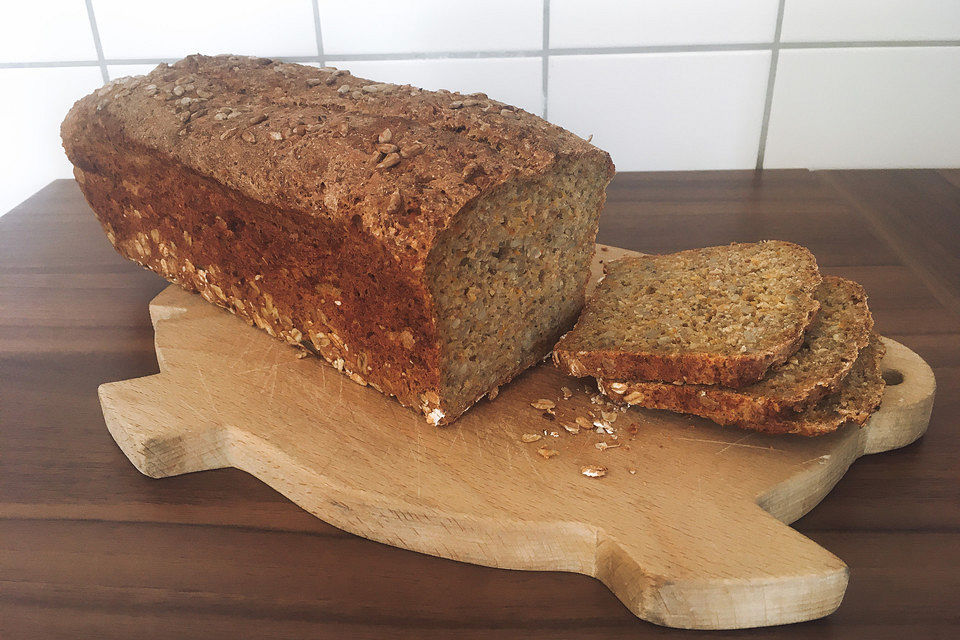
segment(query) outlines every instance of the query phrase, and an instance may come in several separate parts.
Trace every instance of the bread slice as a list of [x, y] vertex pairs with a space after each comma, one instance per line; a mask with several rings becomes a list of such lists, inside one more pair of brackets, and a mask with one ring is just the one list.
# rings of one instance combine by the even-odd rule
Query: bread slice
[[[880, 364], [886, 350], [878, 334], [872, 334], [869, 343], [861, 351], [849, 374], [844, 378], [839, 390], [816, 404], [802, 411], [790, 412], [760, 421], [743, 420], [736, 424], [741, 427], [769, 433], [789, 433], [810, 436], [822, 435], [831, 432], [848, 423], [863, 425], [874, 411], [880, 406], [885, 386]], [[625, 401], [629, 394], [621, 398]]]
[[573, 330], [563, 336], [553, 351], [556, 365], [576, 377], [593, 376], [610, 380], [654, 381], [696, 384], [717, 384], [737, 388], [759, 381], [770, 367], [782, 363], [802, 345], [804, 333], [820, 306], [813, 294], [822, 281], [814, 256], [801, 246], [779, 240], [687, 250], [676, 254], [629, 257], [612, 262]]
[[783, 364], [773, 369], [760, 382], [738, 389], [707, 385], [680, 385], [656, 382], [635, 382], [598, 380], [601, 391], [614, 398], [625, 398], [628, 402], [650, 408], [664, 409], [704, 416], [720, 424], [762, 423], [790, 411], [802, 410], [837, 390], [857, 360], [858, 354], [869, 342], [873, 324], [865, 291], [856, 282], [833, 276], [826, 276], [815, 294], [821, 308], [807, 332], [802, 347]]

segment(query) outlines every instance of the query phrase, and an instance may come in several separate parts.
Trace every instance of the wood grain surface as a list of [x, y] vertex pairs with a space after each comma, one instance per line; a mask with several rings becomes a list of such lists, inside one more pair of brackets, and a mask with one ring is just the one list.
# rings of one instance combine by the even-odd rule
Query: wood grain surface
[[[811, 620], [833, 613], [842, 600], [849, 572], [843, 561], [786, 526], [821, 501], [857, 458], [910, 445], [927, 430], [936, 385], [930, 367], [904, 345], [886, 339], [882, 369], [889, 382], [880, 408], [863, 428], [852, 425], [822, 438], [786, 437], [720, 427], [704, 419], [660, 411], [609, 411], [609, 434], [579, 428], [576, 422], [601, 417], [595, 383], [566, 376], [549, 362], [530, 368], [491, 401], [481, 402], [453, 425], [439, 430], [370, 387], [352, 384], [324, 361], [283, 343], [173, 284], [149, 302], [160, 374], [104, 384], [98, 390], [108, 430], [139, 472], [156, 479], [231, 466], [252, 474], [325, 522], [365, 538], [432, 555], [499, 568], [573, 571], [598, 578], [637, 616], [664, 626], [704, 629], [750, 628]], [[601, 277], [602, 261], [632, 253], [602, 245], [593, 260], [594, 279]], [[552, 415], [532, 406], [543, 398], [554, 404]], [[582, 468], [604, 471], [603, 478], [585, 478]]]
[[[484, 568], [395, 549], [346, 534], [309, 515], [256, 479], [231, 469], [154, 481], [134, 472], [105, 429], [96, 394], [98, 384], [157, 372], [147, 302], [165, 286], [160, 279], [115, 256], [72, 181], [57, 181], [0, 221], [0, 638], [302, 637], [437, 638], [547, 637], [620, 638], [691, 635], [639, 621], [597, 581], [582, 575]], [[711, 637], [806, 637], [823, 634], [833, 638], [953, 637], [960, 621], [960, 319], [953, 310], [960, 299], [953, 273], [939, 272], [921, 232], [900, 240], [897, 226], [917, 208], [925, 224], [936, 224], [936, 245], [960, 247], [960, 189], [949, 171], [857, 172], [853, 179], [937, 185], [939, 196], [912, 189], [892, 213], [851, 188], [840, 191], [831, 176], [803, 171], [619, 175], [613, 182], [599, 240], [651, 253], [733, 241], [779, 238], [809, 245], [827, 272], [854, 278], [866, 286], [880, 331], [917, 351], [933, 366], [940, 389], [927, 436], [907, 448], [856, 462], [836, 489], [794, 528], [854, 566], [843, 607], [822, 621], [746, 632], [711, 632]]]

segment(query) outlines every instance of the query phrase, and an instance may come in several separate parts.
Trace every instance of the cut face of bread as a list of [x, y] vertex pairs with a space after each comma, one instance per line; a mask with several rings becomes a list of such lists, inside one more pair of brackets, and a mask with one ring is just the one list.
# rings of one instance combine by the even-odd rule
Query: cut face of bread
[[820, 306], [813, 294], [822, 281], [814, 256], [806, 249], [788, 242], [769, 241], [692, 250], [666, 255], [623, 258], [607, 265], [607, 272], [574, 329], [560, 340], [553, 351], [556, 364], [575, 377], [592, 376], [606, 379], [698, 384], [718, 384], [737, 388], [757, 382], [771, 366], [782, 363], [800, 347], [805, 332]]
[[438, 334], [441, 338], [441, 396], [450, 400], [449, 410], [458, 414], [480, 397], [546, 356], [560, 335], [571, 328], [582, 308], [607, 177], [606, 165], [590, 161], [560, 164], [557, 169], [534, 181], [510, 181], [465, 208], [433, 249], [427, 271], [438, 320]]
[[[882, 376], [881, 362], [886, 349], [877, 334], [872, 334], [867, 346], [862, 349], [850, 372], [843, 380], [838, 391], [805, 410], [788, 412], [758, 421], [745, 420], [735, 423], [741, 427], [771, 433], [789, 433], [810, 436], [822, 435], [831, 432], [848, 423], [863, 425], [874, 411], [880, 406], [885, 386]], [[635, 396], [631, 399], [643, 403], [643, 398]], [[624, 401], [631, 397], [628, 393], [622, 397]]]
[[860, 352], [869, 342], [873, 324], [864, 289], [858, 283], [827, 275], [815, 294], [821, 308], [805, 336], [804, 345], [783, 364], [770, 370], [765, 378], [759, 382], [739, 389], [707, 385], [679, 385], [666, 383], [598, 380], [600, 390], [612, 398], [647, 407], [695, 414], [725, 425], [759, 423], [790, 411], [800, 410], [838, 390], [844, 378], [850, 371]]

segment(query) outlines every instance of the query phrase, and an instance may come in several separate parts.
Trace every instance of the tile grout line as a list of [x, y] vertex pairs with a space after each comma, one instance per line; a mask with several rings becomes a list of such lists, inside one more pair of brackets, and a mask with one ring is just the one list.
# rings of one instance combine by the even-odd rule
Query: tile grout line
[[85, 0], [85, 4], [91, 29], [93, 39], [97, 56], [97, 64], [100, 69], [102, 77], [104, 83], [108, 83], [110, 79], [103, 51], [92, 3], [92, 0]]
[[314, 24], [317, 52], [317, 56], [320, 66], [325, 66], [325, 60], [319, 6], [319, 0], [312, 0], [312, 4]]
[[[369, 54], [329, 54], [306, 56], [271, 56], [278, 60], [292, 62], [325, 62], [326, 58], [348, 61], [463, 59], [541, 57], [545, 54], [543, 49], [525, 50], [449, 51], [441, 52], [412, 52]], [[725, 52], [773, 50], [773, 43], [732, 43], [726, 44], [683, 45], [662, 45], [623, 47], [550, 48], [546, 52], [548, 56], [586, 55], [591, 56], [626, 54]], [[778, 50], [816, 49], [960, 47], [960, 40], [941, 40], [937, 41], [874, 41], [852, 42], [812, 42], [778, 43]], [[99, 58], [95, 60], [0, 62], [0, 69], [98, 66], [102, 64]], [[103, 59], [102, 65], [115, 65], [171, 63], [180, 58], [160, 58]]]
[[549, 86], [549, 66], [550, 44], [550, 0], [542, 0], [543, 4], [542, 21], [542, 53], [541, 57], [542, 91], [542, 116], [544, 120], [548, 120]]
[[777, 18], [771, 52], [771, 56], [760, 132], [755, 170], [762, 171], [763, 167], [770, 120], [779, 57], [780, 43], [786, 0], [779, 0]]
[[780, 43], [780, 49], [813, 49], [822, 48], [829, 49], [840, 48], [844, 49], [853, 48], [894, 48], [917, 47], [951, 47], [960, 46], [960, 40], [878, 40], [876, 41], [839, 41], [807, 42], [794, 42]]

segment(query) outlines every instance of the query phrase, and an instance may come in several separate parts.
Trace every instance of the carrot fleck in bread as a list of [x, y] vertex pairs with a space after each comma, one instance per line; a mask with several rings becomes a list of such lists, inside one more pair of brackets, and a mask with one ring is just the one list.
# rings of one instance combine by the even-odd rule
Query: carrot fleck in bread
[[598, 380], [600, 390], [612, 398], [649, 408], [662, 409], [695, 414], [725, 425], [758, 424], [807, 407], [837, 390], [854, 365], [859, 353], [870, 342], [873, 320], [867, 305], [867, 295], [859, 284], [839, 277], [826, 276], [815, 294], [821, 308], [809, 329], [801, 348], [784, 363], [771, 369], [763, 380], [740, 389], [706, 385], [681, 385], [655, 382]]
[[573, 325], [582, 306], [604, 190], [614, 171], [609, 155], [559, 127], [481, 94], [466, 95], [372, 82], [332, 68], [316, 68], [259, 58], [199, 55], [158, 67], [144, 77], [118, 79], [79, 101], [66, 117], [60, 133], [78, 182], [111, 242], [122, 255], [199, 294], [279, 338], [319, 354], [358, 383], [370, 385], [423, 412], [434, 424], [450, 422], [483, 396], [547, 355], [559, 336]]
[[[878, 334], [872, 334], [868, 345], [862, 349], [850, 372], [843, 380], [838, 391], [818, 403], [800, 411], [790, 411], [758, 421], [741, 421], [736, 424], [741, 427], [771, 433], [789, 433], [810, 436], [822, 435], [831, 432], [848, 423], [863, 425], [874, 411], [880, 406], [885, 386], [880, 364], [886, 350]], [[614, 398], [619, 398], [628, 403], [635, 402], [643, 404], [644, 399], [627, 393], [623, 395], [614, 394]]]
[[554, 347], [555, 364], [572, 375], [621, 380], [723, 385], [737, 388], [757, 382], [771, 366], [782, 363], [800, 347], [805, 332], [820, 306], [813, 294], [822, 281], [814, 256], [805, 248], [787, 242], [769, 241], [684, 251], [675, 254], [628, 257], [609, 263], [604, 277], [574, 328]]

